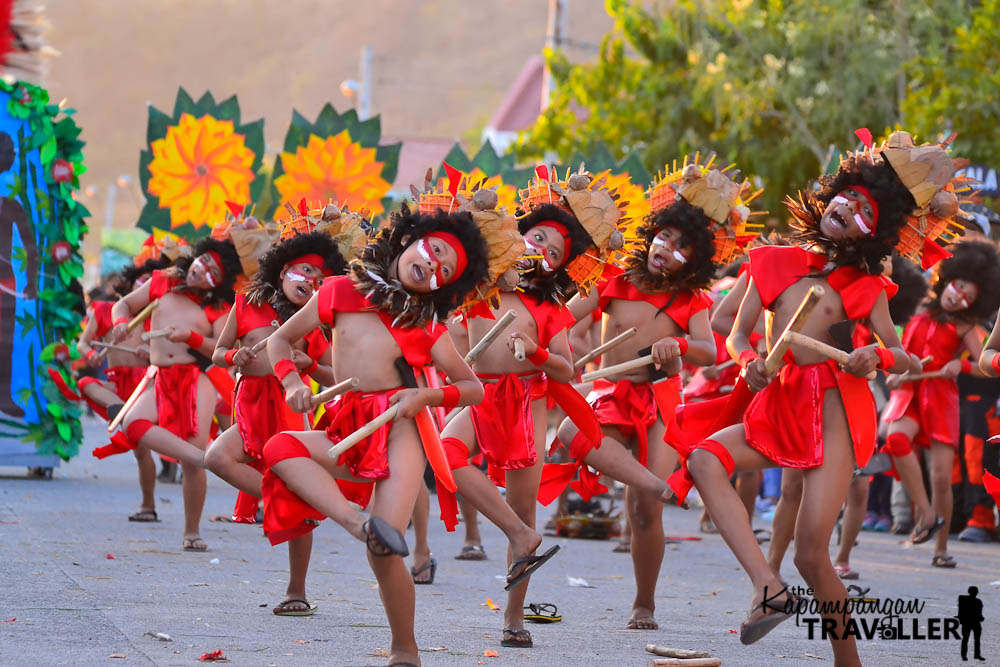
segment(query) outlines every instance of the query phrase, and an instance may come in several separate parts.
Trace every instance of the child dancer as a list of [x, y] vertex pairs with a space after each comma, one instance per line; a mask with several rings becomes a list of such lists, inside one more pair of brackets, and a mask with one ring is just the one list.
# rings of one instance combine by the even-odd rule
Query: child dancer
[[[298, 412], [310, 410], [311, 392], [295, 371], [291, 345], [325, 323], [334, 329], [333, 357], [336, 380], [358, 379], [358, 387], [327, 406], [331, 418], [326, 431], [285, 432], [271, 438], [265, 446], [265, 528], [273, 544], [311, 531], [315, 520], [328, 515], [367, 546], [369, 562], [375, 574], [392, 633], [389, 664], [420, 664], [413, 631], [414, 582], [401, 557], [408, 553], [403, 533], [412, 513], [426, 461], [414, 417], [430, 419], [423, 408], [440, 404], [449, 408], [481, 401], [483, 388], [451, 344], [442, 321], [486, 275], [486, 250], [482, 236], [468, 214], [419, 215], [402, 206], [391, 222], [365, 249], [361, 261], [352, 265], [352, 275], [329, 278], [305, 306], [268, 338], [268, 353], [275, 373], [281, 380], [289, 405]], [[404, 389], [398, 361], [401, 353], [410, 367], [420, 367], [431, 360], [452, 382], [441, 389]], [[392, 405], [398, 406], [397, 420], [380, 428], [334, 460], [327, 454], [330, 448]], [[336, 480], [374, 481], [370, 519], [366, 522], [348, 503]]]

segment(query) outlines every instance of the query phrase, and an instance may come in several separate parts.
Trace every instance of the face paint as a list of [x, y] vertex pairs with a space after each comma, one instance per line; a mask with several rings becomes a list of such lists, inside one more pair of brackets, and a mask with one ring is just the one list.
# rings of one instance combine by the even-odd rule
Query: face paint
[[212, 273], [207, 264], [202, 257], [198, 257], [195, 261], [199, 266], [203, 273], [204, 273], [206, 282], [213, 288], [217, 287], [217, 283]]
[[[671, 251], [672, 256], [681, 264], [685, 264], [688, 262], [688, 258], [676, 248], [672, 248]], [[654, 245], [663, 246], [667, 246], [667, 241], [658, 235], [653, 237], [652, 244]]]
[[310, 283], [315, 288], [319, 282], [319, 278], [312, 278], [291, 270], [287, 270], [286, 273], [286, 277], [293, 282], [303, 282]]
[[840, 195], [835, 195], [837, 196], [833, 197], [832, 202], [842, 204], [848, 204], [849, 200], [844, 197]]
[[540, 263], [543, 269], [547, 272], [553, 272], [555, 269], [550, 265], [546, 256], [547, 248], [546, 246], [537, 244], [530, 239], [525, 238], [525, 241], [528, 246], [534, 250], [539, 252], [541, 259]]
[[435, 291], [446, 283], [439, 261], [433, 254], [429, 243], [426, 239], [422, 239], [417, 242], [416, 247], [418, 252], [423, 260], [431, 263], [434, 268], [434, 272], [429, 279], [429, 284], [431, 291]]
[[870, 227], [866, 224], [863, 218], [860, 214], [856, 213], [855, 212], [854, 217], [855, 221], [858, 227], [863, 233], [867, 235], [871, 235], [872, 231]]
[[952, 299], [956, 300], [960, 305], [962, 310], [969, 308], [971, 305], [966, 294], [956, 287], [955, 281], [951, 281], [945, 288], [942, 294], [943, 297], [946, 294]]

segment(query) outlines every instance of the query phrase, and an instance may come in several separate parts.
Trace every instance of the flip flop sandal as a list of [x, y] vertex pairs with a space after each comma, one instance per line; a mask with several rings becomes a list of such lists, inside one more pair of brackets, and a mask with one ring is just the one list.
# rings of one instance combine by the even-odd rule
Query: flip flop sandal
[[[207, 553], [208, 549], [207, 545], [202, 538], [199, 537], [195, 538], [184, 538], [182, 542], [182, 547], [184, 551], [188, 552]], [[201, 549], [193, 545], [197, 543], [204, 545]]]
[[526, 621], [537, 623], [555, 623], [562, 621], [562, 616], [558, 614], [557, 606], [550, 603], [530, 603], [524, 607], [527, 613], [523, 616]]
[[[740, 640], [742, 644], [747, 645], [753, 644], [765, 636], [782, 622], [795, 616], [795, 611], [786, 612], [784, 602], [779, 608], [772, 604], [762, 601], [751, 610], [750, 617], [758, 611], [765, 611], [770, 608], [771, 613], [766, 613], [755, 620], [748, 619], [740, 626]], [[791, 596], [788, 600], [795, 600]]]
[[[128, 517], [128, 521], [132, 522], [155, 523], [160, 521], [155, 510], [141, 510]], [[151, 516], [153, 518], [147, 518]]]
[[[561, 547], [556, 544], [540, 556], [530, 556], [519, 558], [512, 563], [508, 571], [507, 580], [505, 591], [508, 591], [515, 587], [528, 578], [558, 552]], [[512, 573], [517, 567], [522, 565], [527, 565], [522, 572], [511, 579]]]
[[849, 598], [856, 599], [865, 599], [870, 590], [870, 587], [862, 588], [858, 585], [854, 584], [849, 584], [846, 588]]
[[845, 580], [855, 580], [859, 579], [859, 573], [848, 566], [843, 566], [835, 565], [834, 569], [840, 579]]
[[931, 562], [932, 566], [950, 569], [957, 567], [957, 562], [950, 554], [945, 556], [934, 556]]
[[754, 529], [753, 532], [758, 544], [762, 544], [771, 540], [771, 531], [764, 529]]
[[462, 547], [460, 553], [454, 557], [456, 560], [479, 561], [488, 560], [484, 548], [480, 545], [467, 545]]
[[613, 549], [613, 553], [631, 553], [631, 543], [619, 542]]
[[[294, 598], [283, 601], [271, 609], [273, 614], [279, 616], [309, 616], [314, 614], [318, 610], [318, 605], [313, 604], [302, 598]], [[286, 607], [296, 603], [298, 604], [305, 605], [306, 609], [286, 609]]]
[[395, 555], [404, 557], [410, 554], [403, 535], [382, 518], [378, 517], [372, 517], [363, 524], [362, 529], [366, 536], [366, 545], [369, 551], [376, 557], [387, 557]]
[[501, 644], [502, 647], [515, 648], [533, 648], [533, 643], [531, 633], [523, 629], [518, 630], [504, 629]]
[[699, 528], [700, 532], [706, 534], [718, 534], [719, 531], [711, 520], [707, 520], [700, 523]]
[[[414, 584], [423, 585], [429, 585], [434, 583], [435, 576], [436, 572], [437, 562], [435, 558], [431, 557], [424, 565], [417, 569], [411, 568], [410, 572], [413, 578]], [[418, 580], [417, 577], [429, 569], [430, 573], [429, 579], [425, 580]]]
[[912, 544], [922, 544], [931, 540], [938, 531], [944, 526], [945, 520], [941, 517], [936, 517], [932, 524], [923, 526], [916, 526], [910, 536]]

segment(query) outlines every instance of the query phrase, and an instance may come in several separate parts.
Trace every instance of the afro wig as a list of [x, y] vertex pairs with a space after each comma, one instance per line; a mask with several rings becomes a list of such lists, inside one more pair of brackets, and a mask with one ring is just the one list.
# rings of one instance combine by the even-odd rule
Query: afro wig
[[[952, 256], [940, 262], [937, 267], [932, 299], [928, 305], [928, 311], [938, 319], [948, 318], [970, 322], [984, 321], [992, 317], [1000, 304], [1000, 292], [997, 288], [1000, 283], [1000, 256], [994, 243], [987, 241], [978, 241], [966, 240], [951, 246]], [[940, 297], [947, 284], [955, 280], [963, 280], [975, 284], [978, 288], [978, 296], [972, 306], [956, 313], [945, 313], [940, 305]]]
[[914, 263], [895, 253], [892, 258], [892, 280], [899, 288], [896, 294], [889, 300], [888, 304], [891, 320], [898, 326], [904, 326], [913, 316], [918, 306], [927, 296], [929, 285], [922, 272]]
[[[710, 220], [701, 209], [682, 199], [678, 200], [650, 214], [636, 233], [643, 243], [634, 249], [626, 261], [628, 275], [638, 287], [650, 292], [680, 291], [705, 289], [712, 283], [719, 265], [713, 260], [716, 250]], [[678, 271], [669, 275], [650, 274], [647, 263], [649, 251], [654, 237], [667, 226], [678, 230], [694, 250], [694, 256]]]
[[[238, 254], [233, 244], [230, 240], [221, 241], [210, 237], [206, 237], [199, 240], [195, 245], [191, 257], [179, 257], [174, 264], [184, 276], [196, 258], [213, 251], [219, 254], [224, 275], [221, 283], [205, 293], [203, 301], [205, 305], [219, 306], [225, 304], [233, 304], [235, 299], [234, 284], [242, 269]], [[183, 285], [177, 289], [181, 291], [191, 291], [189, 287]]]
[[536, 263], [534, 267], [521, 275], [520, 286], [527, 294], [542, 302], [549, 302], [562, 305], [576, 293], [577, 287], [567, 270], [568, 264], [591, 248], [593, 244], [591, 237], [573, 215], [560, 207], [550, 204], [542, 204], [518, 219], [518, 229], [523, 236], [534, 227], [549, 222], [555, 222], [565, 226], [570, 236], [570, 249], [561, 266], [555, 272], [546, 272], [541, 269], [540, 263]]
[[122, 269], [114, 283], [114, 288], [119, 297], [124, 297], [134, 289], [136, 280], [141, 276], [145, 274], [150, 274], [156, 270], [161, 270], [168, 267], [172, 264], [168, 258], [162, 257], [158, 259], [148, 259], [140, 266], [130, 265]]
[[259, 260], [259, 268], [251, 284], [245, 291], [249, 302], [258, 306], [269, 303], [273, 306], [282, 323], [299, 309], [286, 298], [281, 288], [281, 273], [285, 266], [296, 259], [308, 254], [318, 254], [324, 259], [324, 272], [330, 275], [346, 275], [348, 266], [333, 238], [322, 232], [311, 232], [294, 236], [280, 242], [268, 250]]
[[[866, 156], [852, 156], [842, 161], [836, 174], [821, 177], [819, 191], [799, 192], [798, 200], [788, 199], [786, 203], [793, 218], [793, 241], [818, 246], [837, 266], [854, 266], [874, 275], [882, 274], [881, 260], [891, 253], [899, 238], [899, 231], [916, 205], [913, 197], [887, 162], [881, 161], [873, 164]], [[856, 185], [865, 186], [877, 202], [879, 213], [875, 233], [871, 236], [849, 241], [834, 241], [823, 236], [819, 226], [820, 219], [832, 199], [844, 189]]]
[[[363, 294], [373, 303], [395, 317], [394, 325], [413, 327], [444, 320], [488, 275], [488, 253], [485, 241], [470, 214], [463, 212], [446, 213], [439, 209], [433, 216], [411, 211], [404, 202], [391, 217], [389, 227], [381, 230], [366, 246], [360, 260], [352, 263], [350, 269]], [[390, 265], [411, 245], [429, 233], [438, 231], [447, 232], [456, 236], [467, 253], [467, 267], [457, 279], [427, 294], [408, 292], [398, 279], [390, 277]]]

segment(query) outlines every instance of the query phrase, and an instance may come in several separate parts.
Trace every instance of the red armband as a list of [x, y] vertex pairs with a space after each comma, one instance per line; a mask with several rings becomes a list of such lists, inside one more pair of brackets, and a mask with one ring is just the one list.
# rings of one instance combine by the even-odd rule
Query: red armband
[[112, 322], [112, 327], [115, 327], [121, 324], [127, 325], [130, 321], [128, 317], [119, 317]]
[[877, 369], [886, 370], [895, 364], [895, 357], [893, 353], [890, 349], [876, 346], [875, 351], [880, 360]]
[[229, 366], [234, 366], [234, 360], [235, 354], [239, 351], [236, 349], [230, 349], [225, 353], [224, 357], [225, 363]]
[[689, 347], [689, 343], [687, 339], [682, 337], [674, 337], [673, 339], [678, 343], [680, 350], [680, 355], [682, 356], [687, 353]]
[[536, 366], [542, 366], [549, 357], [549, 352], [544, 348], [539, 345], [533, 355], [527, 356], [527, 360]]
[[439, 406], [449, 410], [457, 406], [461, 396], [460, 391], [455, 385], [447, 385], [441, 388], [442, 394], [442, 398]]
[[737, 362], [740, 367], [744, 369], [752, 362], [759, 358], [759, 356], [755, 350], [751, 349], [747, 349], [740, 353]]
[[282, 359], [273, 365], [274, 374], [278, 377], [278, 379], [283, 381], [286, 376], [297, 371], [295, 364], [289, 359]]
[[204, 337], [200, 334], [194, 331], [191, 331], [185, 341], [188, 346], [196, 350], [201, 347], [204, 341]]
[[961, 373], [971, 373], [972, 369], [972, 365], [969, 359], [961, 359]]
[[997, 352], [993, 357], [991, 361], [991, 367], [996, 373], [1000, 374], [1000, 352]]
[[318, 361], [313, 358], [311, 365], [305, 369], [299, 372], [302, 375], [311, 375], [318, 367]]

